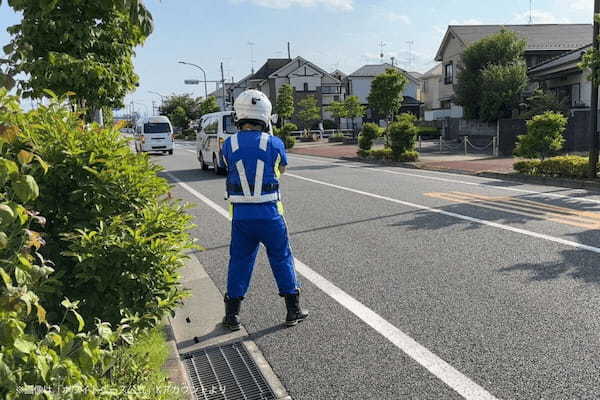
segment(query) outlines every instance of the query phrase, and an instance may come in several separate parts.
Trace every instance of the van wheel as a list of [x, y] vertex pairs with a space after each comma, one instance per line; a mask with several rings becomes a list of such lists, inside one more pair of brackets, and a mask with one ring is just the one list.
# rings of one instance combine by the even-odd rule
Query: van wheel
[[173, 155], [173, 150], [169, 150], [168, 153], [169, 155]]
[[200, 163], [202, 172], [203, 171], [207, 171], [209, 167], [208, 168], [208, 164], [205, 163], [203, 157], [201, 150], [199, 153], [198, 151], [198, 160]]

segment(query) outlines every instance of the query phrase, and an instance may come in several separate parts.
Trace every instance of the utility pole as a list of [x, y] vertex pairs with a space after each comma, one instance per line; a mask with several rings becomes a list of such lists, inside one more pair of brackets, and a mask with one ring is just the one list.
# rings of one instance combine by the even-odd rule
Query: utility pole
[[534, 24], [534, 0], [530, 0], [530, 10], [529, 25]]
[[288, 55], [288, 59], [291, 60], [291, 53], [290, 42], [287, 42], [287, 49]]
[[412, 68], [412, 46], [414, 45], [414, 41], [409, 41], [405, 42], [407, 43], [409, 48], [408, 55], [408, 69], [411, 70]]
[[[592, 92], [591, 105], [590, 128], [592, 135], [592, 140], [589, 158], [590, 170], [590, 177], [596, 178], [598, 165], [600, 139], [598, 135], [598, 102], [599, 88], [598, 73], [600, 72], [595, 64], [592, 65]], [[600, 26], [595, 17], [600, 13], [600, 0], [594, 0], [594, 13], [593, 46], [597, 55], [600, 48], [600, 42], [599, 38], [600, 32]]]
[[226, 107], [226, 95], [225, 82], [224, 71], [223, 62], [221, 62], [220, 67], [221, 71], [221, 75], [222, 81], [221, 80], [222, 88], [223, 107], [221, 111], [225, 111]]

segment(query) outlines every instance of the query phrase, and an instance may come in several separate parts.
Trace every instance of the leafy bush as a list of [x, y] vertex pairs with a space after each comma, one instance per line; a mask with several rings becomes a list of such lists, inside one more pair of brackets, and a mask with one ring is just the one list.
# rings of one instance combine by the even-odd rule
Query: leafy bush
[[[54, 264], [40, 255], [39, 250], [46, 244], [39, 231], [47, 222], [32, 206], [40, 193], [36, 179], [44, 175], [48, 169], [48, 165], [40, 156], [29, 130], [23, 130], [13, 122], [24, 118], [16, 98], [8, 96], [6, 90], [0, 88], [0, 378], [0, 399], [19, 399], [32, 397], [17, 390], [29, 391], [39, 384], [52, 387], [79, 386], [93, 391], [99, 387], [94, 371], [110, 368], [112, 346], [131, 338], [124, 324], [114, 331], [107, 324], [96, 321], [95, 328], [85, 332], [83, 319], [77, 310], [77, 302], [61, 301], [63, 311], [58, 319], [47, 318], [46, 305], [39, 297], [54, 271]], [[84, 394], [68, 393], [57, 394], [47, 393], [44, 398], [53, 399], [83, 399]], [[100, 397], [87, 396], [91, 399]], [[102, 398], [118, 398], [106, 396]]]
[[296, 142], [296, 140], [294, 137], [290, 136], [286, 136], [284, 140], [284, 144], [286, 149], [290, 149], [294, 147]]
[[375, 160], [392, 160], [393, 156], [392, 149], [386, 148], [388, 149], [382, 149], [370, 150], [368, 154], [368, 157]]
[[587, 157], [575, 156], [560, 156], [542, 160], [533, 160], [523, 161], [515, 163], [513, 167], [517, 172], [529, 175], [535, 175], [555, 177], [576, 178], [585, 178], [588, 176], [589, 164]]
[[380, 135], [381, 129], [377, 124], [371, 123], [365, 123], [362, 127], [361, 133], [359, 137], [359, 148], [365, 150], [370, 150], [372, 146], [373, 141]]
[[397, 156], [393, 154], [393, 159], [394, 161], [405, 162], [412, 162], [417, 161], [419, 157], [419, 153], [413, 150], [409, 150]]
[[518, 172], [524, 174], [533, 175], [537, 175], [539, 167], [542, 161], [538, 160], [522, 160], [524, 161], [519, 161], [513, 164], [513, 169]]
[[97, 317], [114, 325], [119, 323], [123, 315], [137, 315], [136, 326], [152, 326], [167, 313], [173, 310], [184, 294], [178, 283], [178, 270], [183, 264], [183, 250], [190, 247], [191, 243], [186, 231], [190, 226], [190, 217], [186, 215], [182, 207], [163, 200], [169, 192], [168, 182], [156, 175], [161, 169], [149, 161], [148, 157], [133, 154], [116, 129], [84, 125], [77, 115], [54, 103], [48, 107], [41, 107], [26, 114], [10, 114], [8, 122], [31, 135], [31, 140], [38, 144], [37, 153], [52, 166], [45, 175], [38, 177], [40, 196], [34, 205], [48, 220], [43, 234], [48, 244], [42, 251], [44, 257], [53, 260], [57, 265], [51, 288], [46, 294], [50, 312], [60, 313], [60, 301], [65, 297], [80, 302], [79, 307], [87, 324], [91, 325]]
[[440, 136], [440, 131], [438, 128], [426, 126], [417, 126], [417, 136], [424, 138], [425, 137], [436, 137], [436, 138]]
[[370, 152], [369, 150], [358, 149], [357, 154], [359, 157], [366, 158], [369, 156]]
[[534, 116], [531, 120], [527, 121], [527, 134], [518, 136], [518, 142], [515, 150], [515, 154], [526, 158], [539, 158], [544, 159], [548, 156], [562, 149], [565, 141], [563, 134], [566, 128], [567, 122], [567, 118], [561, 114], [553, 112], [546, 112], [543, 114]]
[[390, 146], [395, 156], [398, 157], [408, 151], [413, 151], [415, 147], [417, 134], [418, 130], [414, 124], [416, 117], [411, 114], [401, 114], [397, 119], [397, 121], [388, 126], [388, 134], [390, 142]]

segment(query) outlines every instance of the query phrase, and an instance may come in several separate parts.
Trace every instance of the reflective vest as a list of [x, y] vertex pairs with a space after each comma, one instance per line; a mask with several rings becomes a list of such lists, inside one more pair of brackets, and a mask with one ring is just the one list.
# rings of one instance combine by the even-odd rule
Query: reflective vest
[[[277, 159], [279, 155], [275, 157], [268, 150], [271, 138], [269, 134], [262, 132], [260, 138], [259, 144], [257, 148], [251, 148], [244, 146], [241, 150], [237, 133], [230, 137], [231, 153], [230, 157], [227, 161], [228, 166], [227, 189], [227, 194], [226, 198], [232, 203], [260, 204], [263, 203], [276, 202], [280, 200], [279, 185], [276, 169], [278, 163]], [[249, 182], [246, 170], [249, 164], [256, 162], [256, 166], [254, 182]]]

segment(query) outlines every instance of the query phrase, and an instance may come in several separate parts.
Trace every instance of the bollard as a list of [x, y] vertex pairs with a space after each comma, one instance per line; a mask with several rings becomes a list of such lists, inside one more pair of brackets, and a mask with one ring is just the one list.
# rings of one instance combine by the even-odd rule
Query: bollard
[[468, 153], [467, 148], [468, 137], [466, 135], [464, 138], [464, 151], [465, 157]]

